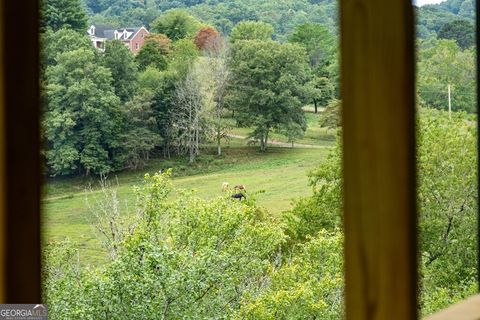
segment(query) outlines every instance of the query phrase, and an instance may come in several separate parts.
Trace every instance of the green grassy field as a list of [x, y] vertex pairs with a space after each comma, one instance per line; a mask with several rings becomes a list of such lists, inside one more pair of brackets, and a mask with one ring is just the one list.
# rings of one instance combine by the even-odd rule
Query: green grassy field
[[[179, 158], [167, 160], [159, 159], [152, 160], [148, 167], [140, 171], [127, 171], [108, 177], [114, 186], [122, 203], [127, 203], [130, 211], [134, 207], [135, 197], [133, 191], [133, 186], [141, 184], [144, 174], [157, 172], [162, 169], [174, 168], [174, 186], [179, 189], [194, 189], [197, 195], [205, 199], [222, 196], [221, 187], [223, 182], [228, 182], [232, 185], [243, 184], [247, 186], [248, 192], [265, 191], [257, 196], [258, 204], [274, 214], [278, 214], [290, 208], [293, 199], [312, 194], [308, 183], [307, 172], [318, 165], [324, 159], [333, 143], [331, 138], [323, 136], [324, 132], [312, 127], [307, 133], [306, 138], [316, 142], [317, 148], [291, 148], [271, 147], [267, 153], [260, 153], [256, 147], [249, 147], [244, 140], [232, 139], [224, 149], [224, 155], [220, 157], [214, 156], [214, 148], [207, 148], [196, 164], [190, 166], [184, 158]], [[104, 259], [105, 253], [101, 246], [99, 236], [91, 225], [92, 215], [86, 203], [94, 203], [96, 198], [101, 194], [98, 179], [70, 178], [53, 179], [46, 184], [43, 201], [43, 231], [44, 241], [61, 240], [67, 238], [79, 248], [81, 261], [88, 264], [96, 264]], [[318, 115], [306, 114], [312, 124]]]
[[[320, 114], [316, 114], [307, 109], [309, 111], [305, 112], [307, 123], [308, 128], [303, 138], [298, 139], [295, 143], [307, 145], [324, 146], [329, 146], [336, 138], [336, 134], [335, 130], [330, 129], [322, 128], [318, 125]], [[231, 133], [235, 135], [242, 136], [246, 137], [252, 131], [251, 128], [244, 128], [234, 127]], [[277, 141], [287, 141], [286, 137], [278, 133], [273, 132], [270, 134], [270, 138]], [[235, 123], [234, 120], [231, 120], [232, 127]]]

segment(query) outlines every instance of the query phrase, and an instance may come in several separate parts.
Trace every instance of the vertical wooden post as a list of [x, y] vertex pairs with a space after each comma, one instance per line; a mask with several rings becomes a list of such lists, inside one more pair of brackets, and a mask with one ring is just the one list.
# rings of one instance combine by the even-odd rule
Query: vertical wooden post
[[346, 274], [346, 314], [348, 320], [401, 320], [417, 318], [416, 215], [415, 174], [414, 29], [413, 8], [409, 0], [341, 0], [341, 29], [343, 124], [344, 215]]
[[[0, 304], [6, 303], [5, 297], [6, 281], [5, 265], [6, 265], [6, 219], [5, 190], [5, 179], [0, 178]], [[5, 134], [4, 111], [5, 110], [4, 75], [5, 70], [3, 60], [4, 62], [3, 55], [4, 48], [3, 43], [4, 31], [3, 24], [0, 22], [0, 177], [5, 177], [6, 174], [5, 169]], [[0, 0], [0, 21], [3, 21], [4, 17], [4, 0]]]
[[5, 142], [4, 149], [0, 149], [0, 158], [5, 160], [5, 169], [0, 178], [0, 184], [6, 187], [1, 194], [5, 201], [0, 202], [6, 209], [6, 227], [1, 235], [6, 242], [4, 249], [5, 268], [3, 274], [5, 282], [3, 286], [5, 294], [4, 301], [8, 303], [41, 303], [40, 272], [40, 186], [41, 182], [40, 167], [40, 133], [39, 124], [40, 118], [39, 95], [39, 31], [38, 27], [39, 15], [38, 0], [18, 1], [0, 0], [3, 14], [0, 21], [3, 32], [0, 47], [3, 55], [1, 62], [3, 74], [2, 97], [4, 102], [3, 127], [0, 123], [0, 138]]

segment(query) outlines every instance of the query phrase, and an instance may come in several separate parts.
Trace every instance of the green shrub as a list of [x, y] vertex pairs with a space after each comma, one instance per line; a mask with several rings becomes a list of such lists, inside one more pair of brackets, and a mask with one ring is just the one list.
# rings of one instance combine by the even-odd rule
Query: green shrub
[[242, 295], [246, 292], [255, 292], [261, 288], [265, 274], [284, 239], [280, 225], [249, 202], [235, 201], [227, 197], [206, 201], [186, 192], [180, 192], [172, 201], [169, 196], [173, 191], [170, 179], [171, 171], [153, 176], [146, 175], [144, 185], [137, 190], [139, 201], [138, 215], [133, 217], [135, 228], [129, 232], [119, 244], [116, 255], [100, 269], [81, 269], [76, 261], [77, 253], [67, 244], [48, 246], [46, 251], [45, 294], [52, 319], [159, 319], [163, 318], [186, 319], [227, 319], [232, 312], [238, 308]]

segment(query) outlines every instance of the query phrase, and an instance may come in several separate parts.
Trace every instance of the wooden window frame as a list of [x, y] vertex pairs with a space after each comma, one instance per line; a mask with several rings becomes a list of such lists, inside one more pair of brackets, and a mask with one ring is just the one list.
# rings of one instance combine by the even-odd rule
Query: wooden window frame
[[[415, 35], [413, 7], [410, 0], [340, 0], [342, 68], [343, 143], [345, 252], [346, 286], [346, 316], [348, 320], [397, 319], [418, 319], [417, 281], [417, 264], [415, 132]], [[478, 320], [480, 316], [479, 295], [427, 318], [431, 320]]]
[[[348, 320], [403, 319], [417, 319], [417, 267], [415, 169], [415, 89], [414, 28], [413, 9], [409, 0], [340, 0], [342, 71], [344, 173], [344, 200], [346, 283], [346, 316]], [[39, 50], [38, 36], [39, 0], [20, 1], [0, 0], [0, 252], [0, 303], [37, 303], [41, 301], [40, 207], [41, 161], [40, 157]], [[479, 310], [471, 308], [480, 298], [474, 297], [465, 302], [430, 318], [434, 320], [449, 319], [469, 320], [478, 319]], [[12, 41], [20, 33], [24, 41]]]
[[[2, 80], [0, 118], [0, 245], [2, 267], [0, 275], [0, 303], [39, 303], [41, 299], [40, 210], [40, 187], [41, 183], [40, 156], [40, 126], [39, 79], [39, 11], [38, 0], [20, 1], [0, 0], [0, 39], [1, 52], [0, 71]], [[18, 35], [23, 39], [18, 42]]]
[[415, 81], [414, 31], [413, 7], [409, 0], [340, 0], [341, 38], [341, 83], [343, 118], [343, 149], [344, 203], [346, 310], [347, 319], [369, 320], [384, 319], [417, 319], [416, 193], [415, 154]]

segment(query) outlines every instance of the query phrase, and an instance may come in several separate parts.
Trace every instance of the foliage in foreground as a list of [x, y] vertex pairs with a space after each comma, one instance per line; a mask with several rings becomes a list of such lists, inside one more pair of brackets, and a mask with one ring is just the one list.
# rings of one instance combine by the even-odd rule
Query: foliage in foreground
[[[257, 319], [278, 319], [277, 314], [291, 320], [292, 305], [302, 300], [295, 313], [299, 319], [304, 319], [304, 315], [322, 315], [331, 314], [333, 302], [341, 303], [341, 271], [340, 236], [325, 231], [302, 244], [282, 250], [287, 237], [282, 228], [282, 223], [255, 206], [253, 200], [238, 202], [227, 196], [208, 201], [200, 199], [188, 192], [178, 192], [172, 201], [170, 196], [174, 193], [169, 172], [146, 177], [144, 186], [137, 190], [138, 198], [137, 215], [133, 217], [128, 228], [117, 228], [125, 231], [116, 244], [110, 241], [109, 249], [116, 251], [109, 262], [99, 268], [83, 268], [78, 265], [76, 251], [67, 243], [47, 247], [44, 279], [46, 300], [50, 307], [52, 319], [223, 319], [242, 318]], [[317, 261], [321, 256], [325, 261], [321, 268], [317, 268]]]
[[419, 119], [418, 163], [419, 181], [418, 197], [419, 211], [419, 226], [421, 262], [420, 270], [422, 283], [421, 300], [423, 314], [430, 314], [476, 293], [476, 269], [477, 263], [476, 250], [476, 235], [477, 189], [476, 127], [474, 119], [463, 113], [453, 113], [450, 120], [447, 112], [426, 109], [421, 111]]
[[[421, 261], [419, 270], [421, 283], [420, 300], [422, 314], [427, 315], [447, 307], [476, 293], [477, 288], [476, 273], [477, 259], [476, 254], [477, 250], [476, 233], [477, 192], [476, 171], [477, 166], [476, 147], [476, 123], [474, 117], [463, 112], [453, 112], [450, 119], [448, 112], [423, 108], [419, 112], [417, 127], [418, 137], [418, 188], [419, 228]], [[284, 214], [283, 218], [286, 222], [286, 230], [289, 236], [288, 241], [301, 242], [323, 229], [331, 230], [339, 227], [341, 210], [341, 156], [339, 147], [321, 166], [310, 174], [310, 180], [314, 190], [314, 195], [297, 201], [293, 210]]]

